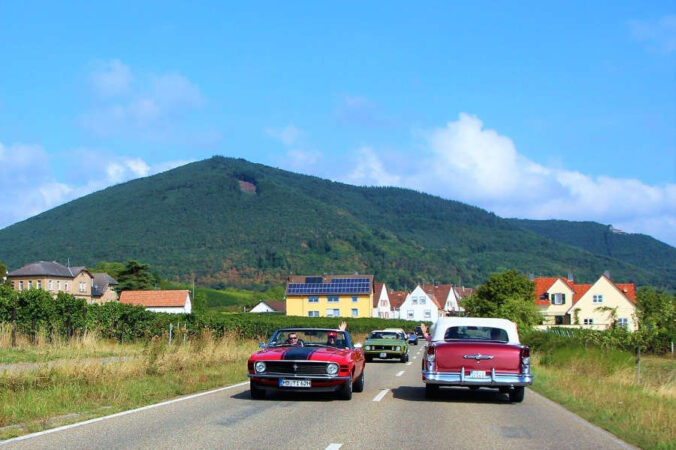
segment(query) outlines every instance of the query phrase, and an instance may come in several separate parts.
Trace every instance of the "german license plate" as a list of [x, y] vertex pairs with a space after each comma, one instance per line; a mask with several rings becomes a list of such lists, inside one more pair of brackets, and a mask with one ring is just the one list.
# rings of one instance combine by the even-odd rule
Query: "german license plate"
[[486, 371], [484, 371], [472, 370], [467, 377], [470, 378], [486, 378]]
[[385, 352], [379, 354], [379, 358], [387, 358], [387, 353], [383, 353]]
[[311, 380], [298, 379], [280, 379], [279, 384], [280, 387], [291, 387], [306, 388], [310, 388], [311, 386]]

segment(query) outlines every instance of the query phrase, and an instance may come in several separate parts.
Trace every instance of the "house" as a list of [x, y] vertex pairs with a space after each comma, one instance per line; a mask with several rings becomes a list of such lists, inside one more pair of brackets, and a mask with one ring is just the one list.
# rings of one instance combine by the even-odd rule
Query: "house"
[[392, 314], [391, 305], [388, 294], [386, 286], [384, 283], [374, 283], [373, 304], [373, 308], [372, 317], [385, 318], [391, 318]]
[[535, 302], [542, 315], [545, 326], [566, 326], [595, 329], [606, 329], [613, 326], [621, 326], [632, 332], [639, 328], [636, 316], [636, 302], [635, 285], [631, 283], [614, 283], [606, 273], [595, 282], [591, 284], [576, 284], [571, 274], [566, 278], [561, 277], [533, 278], [535, 285]]
[[96, 303], [101, 304], [118, 300], [118, 295], [114, 288], [118, 283], [116, 280], [106, 273], [93, 273], [92, 290], [92, 303]]
[[464, 309], [460, 306], [459, 301], [464, 298], [472, 294], [474, 290], [470, 288], [461, 287], [455, 287], [450, 284], [436, 284], [432, 285], [423, 285], [422, 288], [430, 299], [434, 298], [439, 305], [442, 305], [442, 308], [444, 315], [459, 315], [464, 313]]
[[[448, 289], [437, 289], [433, 286], [428, 286], [427, 290], [418, 284], [415, 289], [408, 295], [400, 308], [400, 319], [420, 321], [430, 321], [435, 322], [439, 317], [444, 315], [444, 306], [436, 295], [444, 296], [444, 291], [448, 296]], [[444, 303], [447, 298], [443, 298]]]
[[388, 293], [388, 298], [390, 302], [390, 306], [391, 310], [390, 318], [395, 319], [401, 319], [401, 308], [405, 301], [409, 293], [405, 291], [396, 291], [390, 290]]
[[252, 308], [249, 312], [254, 313], [286, 313], [286, 303], [282, 301], [260, 301], [257, 305]]
[[355, 318], [368, 317], [372, 316], [374, 291], [373, 284], [373, 275], [328, 275], [318, 276], [292, 275], [288, 277], [285, 294], [286, 300], [286, 313], [290, 316], [321, 317], [351, 317]]
[[84, 267], [75, 267], [65, 266], [54, 261], [38, 261], [24, 266], [7, 274], [7, 278], [13, 288], [19, 291], [32, 288], [44, 290], [51, 293], [55, 298], [60, 291], [70, 294], [76, 297], [85, 299], [89, 303], [93, 302], [92, 292], [93, 276], [91, 272]]
[[144, 306], [148, 311], [158, 312], [180, 314], [191, 314], [192, 308], [189, 290], [148, 290], [146, 291], [125, 291], [121, 292], [119, 302], [125, 304], [137, 305]]

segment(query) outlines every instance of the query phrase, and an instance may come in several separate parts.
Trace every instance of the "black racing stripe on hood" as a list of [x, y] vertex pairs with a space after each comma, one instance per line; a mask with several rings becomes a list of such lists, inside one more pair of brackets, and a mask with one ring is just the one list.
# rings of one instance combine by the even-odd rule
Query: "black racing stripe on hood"
[[281, 360], [310, 360], [312, 355], [318, 350], [318, 348], [300, 347], [295, 347], [285, 351], [282, 355]]

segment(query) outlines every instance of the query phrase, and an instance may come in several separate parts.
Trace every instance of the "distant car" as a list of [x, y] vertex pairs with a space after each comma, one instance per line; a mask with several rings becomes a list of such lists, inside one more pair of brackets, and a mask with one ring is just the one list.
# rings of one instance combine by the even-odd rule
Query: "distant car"
[[418, 345], [418, 336], [414, 333], [416, 332], [411, 331], [408, 335], [408, 340], [407, 338], [408, 343], [414, 345]]
[[364, 343], [364, 352], [366, 361], [371, 361], [375, 358], [382, 359], [388, 359], [397, 358], [402, 362], [407, 362], [409, 359], [408, 349], [409, 349], [404, 332], [393, 330], [373, 330]]
[[484, 387], [497, 389], [508, 394], [511, 402], [522, 402], [525, 395], [525, 387], [532, 384], [533, 378], [530, 368], [530, 348], [520, 344], [516, 324], [506, 319], [458, 317], [444, 317], [436, 322], [431, 333], [431, 341], [428, 345], [422, 364], [422, 379], [425, 384], [425, 391], [427, 398], [436, 395], [441, 386], [465, 386], [475, 389]]
[[424, 334], [421, 327], [420, 326], [416, 326], [415, 330], [415, 334], [419, 337], [424, 338]]
[[[248, 361], [248, 376], [250, 380], [250, 394], [252, 399], [263, 399], [267, 391], [324, 392], [336, 392], [342, 399], [350, 400], [353, 392], [361, 392], [364, 388], [364, 380], [365, 358], [363, 350], [359, 344], [353, 345], [349, 332], [340, 330], [316, 328], [286, 328], [276, 330], [266, 344], [260, 344], [261, 350], [251, 355]], [[297, 340], [290, 340], [291, 335], [297, 336]]]

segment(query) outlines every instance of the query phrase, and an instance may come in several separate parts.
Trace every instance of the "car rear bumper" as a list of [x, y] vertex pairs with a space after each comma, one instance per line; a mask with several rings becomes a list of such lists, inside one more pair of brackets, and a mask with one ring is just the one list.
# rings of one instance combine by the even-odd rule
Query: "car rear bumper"
[[508, 386], [527, 386], [533, 383], [533, 374], [511, 374], [497, 373], [493, 370], [484, 378], [470, 378], [466, 376], [464, 367], [462, 371], [456, 372], [447, 372], [425, 371], [422, 372], [423, 381], [428, 384], [432, 384], [454, 386], [493, 386], [497, 387]]

